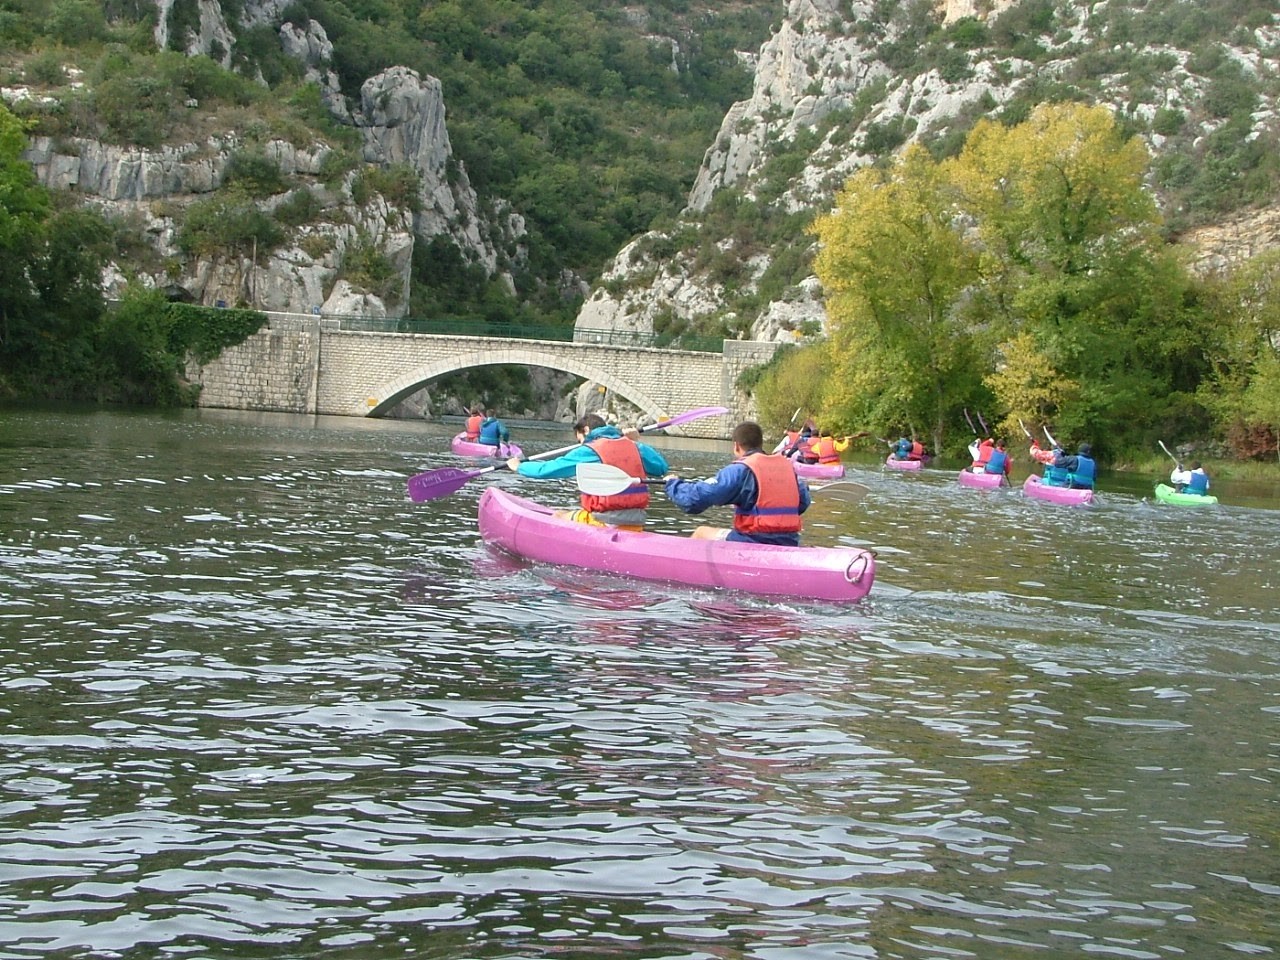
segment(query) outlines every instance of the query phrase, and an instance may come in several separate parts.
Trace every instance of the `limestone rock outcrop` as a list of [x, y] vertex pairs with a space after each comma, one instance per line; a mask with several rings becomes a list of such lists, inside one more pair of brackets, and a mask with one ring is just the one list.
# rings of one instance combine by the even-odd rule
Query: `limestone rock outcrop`
[[[139, 225], [162, 266], [135, 279], [159, 288], [175, 282], [204, 304], [241, 304], [284, 312], [382, 317], [403, 315], [408, 308], [413, 247], [417, 240], [446, 235], [467, 257], [515, 288], [511, 277], [502, 272], [503, 251], [515, 258], [525, 224], [499, 200], [489, 204], [497, 219], [486, 219], [462, 165], [454, 160], [445, 121], [445, 110], [440, 81], [397, 66], [366, 80], [354, 110], [343, 99], [330, 64], [333, 48], [318, 22], [281, 24], [283, 48], [302, 61], [337, 119], [356, 126], [363, 138], [362, 161], [381, 168], [404, 167], [412, 170], [418, 181], [418, 203], [392, 204], [379, 194], [355, 196], [361, 169], [350, 171], [337, 184], [325, 179], [325, 163], [336, 148], [321, 141], [300, 145], [281, 139], [261, 140], [232, 133], [151, 149], [110, 144], [87, 138], [34, 137], [27, 154], [39, 181], [52, 189], [76, 191], [112, 218]], [[187, 256], [181, 242], [184, 219], [192, 205], [218, 197], [238, 152], [261, 154], [277, 166], [286, 186], [279, 194], [255, 201], [268, 217], [290, 203], [312, 210], [308, 221], [288, 229], [283, 242], [263, 251], [244, 243], [213, 253]], [[396, 276], [376, 290], [361, 289], [345, 270], [349, 254], [372, 248]], [[216, 4], [202, 0], [200, 44], [224, 41]], [[284, 6], [277, 0], [246, 4], [241, 14], [246, 22], [270, 22]], [[118, 295], [130, 270], [112, 266], [103, 278], [108, 296]], [[162, 2], [159, 30], [167, 23]]]

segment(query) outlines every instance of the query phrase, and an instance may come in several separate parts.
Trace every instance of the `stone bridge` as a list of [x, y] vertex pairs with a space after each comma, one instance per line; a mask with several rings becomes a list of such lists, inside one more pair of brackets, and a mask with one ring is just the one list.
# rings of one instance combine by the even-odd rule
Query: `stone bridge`
[[576, 375], [602, 385], [656, 419], [703, 406], [727, 406], [730, 414], [692, 422], [677, 432], [700, 437], [726, 438], [736, 422], [753, 415], [749, 399], [739, 393], [734, 382], [743, 371], [771, 359], [776, 343], [726, 340], [721, 353], [586, 342], [344, 330], [336, 319], [273, 315], [268, 326], [206, 365], [189, 367], [188, 378], [201, 385], [200, 406], [340, 416], [380, 416], [439, 376], [470, 368], [494, 364], [544, 367]]

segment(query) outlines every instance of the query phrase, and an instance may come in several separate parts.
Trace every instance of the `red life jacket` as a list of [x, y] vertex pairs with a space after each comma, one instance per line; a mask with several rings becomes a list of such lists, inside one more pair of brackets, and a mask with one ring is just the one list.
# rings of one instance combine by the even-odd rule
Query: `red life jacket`
[[974, 460], [972, 465], [975, 470], [979, 468], [984, 468], [990, 458], [994, 448], [994, 444], [992, 440], [988, 438], [981, 441], [978, 447], [978, 458]]
[[482, 423], [484, 418], [478, 415], [472, 415], [466, 420], [465, 427], [465, 438], [469, 441], [476, 441], [479, 436]]
[[[624, 470], [631, 477], [642, 478], [646, 474], [639, 448], [630, 438], [617, 438], [600, 438], [587, 444], [597, 455], [602, 463]], [[647, 509], [649, 502], [649, 493], [647, 485], [639, 483], [619, 493], [607, 496], [581, 494], [580, 498], [583, 509], [591, 513], [598, 513], [634, 509]]]
[[755, 475], [758, 491], [755, 507], [748, 512], [736, 507], [733, 527], [743, 534], [764, 533], [795, 533], [803, 529], [799, 511], [800, 497], [799, 484], [793, 467], [786, 458], [753, 452], [740, 460]]
[[833, 438], [824, 436], [817, 439], [811, 444], [811, 452], [816, 455], [818, 463], [840, 463], [840, 457]]
[[908, 459], [913, 460], [921, 460], [924, 458], [925, 452], [923, 445], [918, 441], [913, 441], [910, 454], [908, 455]]

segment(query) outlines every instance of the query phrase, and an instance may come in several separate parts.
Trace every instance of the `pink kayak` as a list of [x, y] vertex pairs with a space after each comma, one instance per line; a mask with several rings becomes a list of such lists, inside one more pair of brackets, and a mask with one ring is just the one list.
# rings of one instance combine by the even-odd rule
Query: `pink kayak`
[[995, 489], [1001, 487], [1005, 480], [1003, 474], [997, 473], [976, 473], [971, 470], [967, 469], [959, 473], [958, 480], [961, 485], [984, 489]]
[[885, 466], [889, 469], [907, 471], [917, 471], [922, 469], [923, 461], [917, 460], [899, 460], [891, 454], [885, 462]]
[[1085, 505], [1092, 502], [1094, 490], [1085, 488], [1072, 488], [1048, 485], [1043, 482], [1040, 476], [1032, 474], [1025, 481], [1023, 487], [1023, 495], [1064, 505]]
[[455, 455], [484, 458], [501, 457], [506, 458], [523, 456], [521, 448], [517, 445], [509, 443], [496, 446], [467, 440], [464, 432], [454, 436], [451, 441], [451, 450]]
[[792, 459], [792, 464], [797, 476], [808, 479], [839, 479], [845, 475], [845, 468], [843, 464], [837, 463], [806, 463]]
[[642, 579], [792, 598], [853, 602], [866, 597], [875, 580], [875, 554], [859, 548], [793, 547], [694, 539], [666, 534], [630, 532], [608, 527], [596, 527], [557, 518], [550, 509], [491, 486], [482, 494], [479, 505], [479, 530], [484, 541], [529, 560], [588, 569]]

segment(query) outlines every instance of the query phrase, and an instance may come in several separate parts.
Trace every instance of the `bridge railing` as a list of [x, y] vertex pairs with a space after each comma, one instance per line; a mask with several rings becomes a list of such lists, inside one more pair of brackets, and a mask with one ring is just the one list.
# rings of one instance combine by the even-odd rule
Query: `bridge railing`
[[489, 337], [513, 339], [587, 343], [611, 346], [650, 347], [716, 353], [723, 352], [724, 337], [652, 334], [610, 329], [576, 329], [572, 326], [532, 326], [461, 320], [426, 320], [403, 318], [377, 318], [324, 314], [326, 324], [337, 322], [338, 329], [352, 331]]

